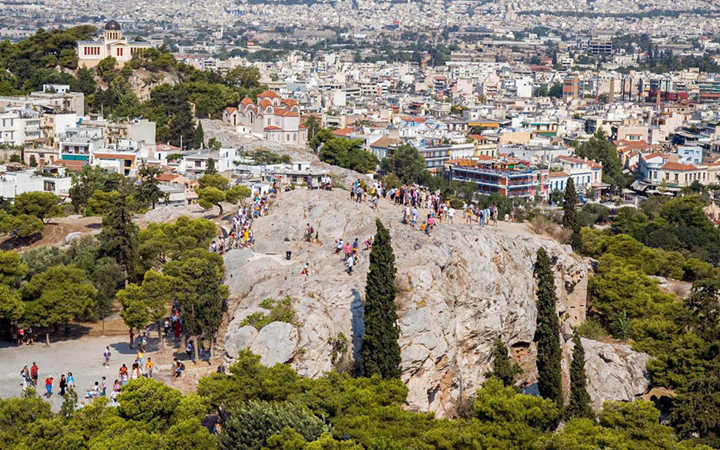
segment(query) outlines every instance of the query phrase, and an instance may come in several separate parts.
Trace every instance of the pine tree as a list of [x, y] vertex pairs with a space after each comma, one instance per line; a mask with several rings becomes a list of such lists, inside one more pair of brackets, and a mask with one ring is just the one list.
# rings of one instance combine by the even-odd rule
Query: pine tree
[[515, 382], [515, 377], [523, 371], [518, 364], [512, 362], [509, 357], [508, 349], [499, 337], [497, 337], [494, 342], [492, 354], [493, 358], [493, 370], [487, 373], [485, 377], [496, 377], [500, 379], [505, 386], [514, 386]]
[[217, 170], [216, 168], [215, 161], [213, 158], [209, 158], [206, 163], [205, 175], [212, 175], [217, 174]]
[[573, 336], [573, 342], [574, 346], [570, 371], [570, 397], [569, 404], [565, 412], [566, 419], [583, 417], [593, 418], [594, 414], [590, 406], [590, 398], [586, 388], [585, 362], [584, 351], [579, 335], [576, 330]]
[[564, 194], [563, 211], [564, 209], [563, 220], [563, 226], [572, 231], [570, 242], [571, 245], [574, 250], [579, 250], [581, 246], [580, 226], [577, 217], [576, 206], [578, 202], [578, 197], [575, 188], [573, 178], [569, 176]]
[[377, 229], [370, 255], [370, 265], [366, 285], [364, 312], [365, 331], [361, 353], [362, 362], [365, 376], [379, 375], [383, 378], [399, 378], [401, 373], [400, 369], [401, 355], [400, 348], [398, 343], [399, 333], [395, 303], [396, 290], [395, 285], [395, 259], [388, 230], [383, 225], [378, 218], [376, 222]]
[[199, 120], [198, 124], [194, 132], [193, 148], [197, 149], [202, 148], [204, 141], [204, 133], [203, 129], [202, 124]]
[[537, 284], [537, 323], [535, 335], [535, 341], [537, 345], [538, 386], [540, 394], [545, 398], [555, 401], [558, 407], [562, 408], [561, 363], [560, 332], [559, 320], [555, 310], [556, 298], [554, 279], [549, 258], [544, 248], [540, 248], [537, 252], [537, 257], [534, 270]]

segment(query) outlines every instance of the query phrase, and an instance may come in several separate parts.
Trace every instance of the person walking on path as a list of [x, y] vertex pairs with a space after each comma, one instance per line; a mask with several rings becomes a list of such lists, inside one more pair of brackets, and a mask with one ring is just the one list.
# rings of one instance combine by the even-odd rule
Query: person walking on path
[[59, 382], [60, 394], [60, 395], [64, 397], [66, 392], [67, 385], [67, 381], [65, 375], [61, 373], [61, 377]]
[[109, 346], [106, 346], [103, 354], [104, 358], [104, 364], [102, 364], [106, 367], [108, 367], [110, 366], [110, 362], [111, 352]]
[[38, 378], [38, 371], [39, 371], [38, 367], [34, 361], [30, 370], [31, 377], [33, 386], [37, 386]]
[[152, 378], [152, 375], [154, 364], [151, 357], [148, 357], [146, 364], [147, 373], [147, 377]]
[[68, 372], [67, 379], [67, 384], [68, 390], [74, 390], [75, 384], [75, 380], [73, 375], [72, 372]]
[[52, 395], [52, 390], [54, 378], [52, 377], [47, 377], [45, 381], [46, 395], [47, 398], [50, 398]]

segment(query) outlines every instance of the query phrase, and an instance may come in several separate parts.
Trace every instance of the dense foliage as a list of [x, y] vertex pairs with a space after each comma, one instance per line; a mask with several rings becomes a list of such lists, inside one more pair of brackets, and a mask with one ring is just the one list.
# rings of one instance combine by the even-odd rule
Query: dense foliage
[[[664, 404], [665, 413], [671, 415], [673, 424], [681, 436], [715, 446], [720, 445], [716, 410], [720, 404], [717, 397], [709, 392], [720, 382], [720, 361], [717, 350], [720, 346], [720, 276], [717, 252], [720, 234], [704, 214], [704, 195], [689, 194], [678, 198], [651, 198], [638, 209], [622, 208], [612, 220], [609, 227], [602, 231], [584, 228], [582, 232], [582, 253], [598, 259], [596, 274], [589, 281], [590, 318], [580, 330], [598, 335], [607, 334], [616, 339], [629, 341], [635, 350], [647, 352], [653, 357], [647, 366], [653, 385], [672, 389], [678, 396]], [[693, 282], [691, 292], [678, 297], [672, 288], [662, 287], [652, 275]]]
[[[409, 412], [403, 408], [408, 389], [397, 379], [356, 378], [331, 372], [313, 380], [300, 377], [288, 365], [262, 366], [257, 356], [243, 350], [227, 374], [215, 374], [200, 379], [197, 393], [186, 395], [151, 379], [131, 380], [119, 397], [119, 407], [109, 407], [104, 397], [74, 412], [70, 407], [59, 413], [52, 412], [48, 403], [35, 397], [0, 400], [0, 436], [6, 448], [35, 448], [40, 442], [47, 448], [171, 449], [178, 448], [214, 449], [221, 448], [322, 449], [400, 448], [431, 449], [530, 448], [546, 449], [569, 448], [616, 448], [621, 449], [692, 448], [691, 443], [678, 441], [671, 428], [659, 424], [659, 412], [648, 402], [606, 403], [598, 423], [585, 419], [571, 419], [560, 431], [552, 431], [561, 413], [553, 401], [518, 393], [495, 378], [488, 379], [476, 395], [466, 417], [451, 420], [434, 418], [431, 414]], [[217, 413], [220, 405], [226, 421], [215, 437], [201, 424], [207, 413]]]
[[578, 332], [573, 333], [573, 346], [572, 359], [570, 369], [570, 396], [569, 403], [565, 411], [566, 418], [580, 418], [582, 417], [593, 418], [594, 416], [590, 406], [590, 398], [586, 388], [585, 360], [583, 347]]
[[560, 326], [555, 307], [557, 302], [555, 290], [554, 276], [551, 267], [551, 261], [544, 248], [540, 248], [537, 252], [534, 272], [537, 284], [536, 294], [537, 300], [537, 325], [535, 335], [537, 347], [538, 389], [543, 397], [552, 400], [560, 408], [563, 404], [562, 395], [561, 372]]
[[499, 337], [494, 340], [492, 353], [493, 361], [493, 370], [485, 375], [487, 378], [494, 377], [500, 380], [506, 386], [514, 386], [516, 376], [523, 372], [518, 364], [511, 361], [509, 356], [508, 349]]
[[581, 246], [580, 225], [578, 219], [576, 206], [578, 202], [578, 197], [575, 188], [573, 178], [569, 177], [565, 188], [563, 204], [563, 225], [566, 229], [571, 230], [572, 234], [570, 239], [570, 243], [574, 250], [578, 250]]
[[361, 353], [363, 373], [368, 376], [378, 375], [384, 378], [399, 378], [401, 357], [398, 341], [399, 335], [398, 319], [396, 310], [395, 299], [396, 292], [395, 277], [396, 272], [394, 255], [389, 232], [378, 218], [376, 224], [377, 230], [372, 245], [369, 268], [366, 284], [364, 312], [365, 332], [363, 336]]
[[[92, 26], [81, 26], [60, 30], [47, 31], [40, 30], [32, 36], [13, 44], [8, 41], [0, 42], [0, 95], [17, 95], [40, 89], [44, 83], [69, 84], [72, 91], [85, 93], [87, 108], [91, 111], [102, 112], [117, 119], [143, 116], [157, 123], [157, 140], [179, 146], [182, 138], [182, 146], [189, 149], [203, 133], [196, 131], [196, 118], [220, 118], [225, 107], [235, 106], [246, 96], [254, 97], [265, 88], [259, 84], [260, 73], [255, 67], [238, 67], [223, 75], [218, 72], [202, 71], [176, 61], [166, 48], [150, 49], [136, 54], [121, 70], [112, 56], [103, 60], [94, 69], [78, 68], [76, 41], [94, 39], [96, 31]], [[149, 100], [141, 101], [131, 87], [139, 82], [153, 86]], [[195, 118], [192, 113], [191, 102], [195, 109]]]
[[613, 143], [608, 140], [606, 135], [602, 130], [598, 130], [589, 140], [579, 145], [575, 150], [577, 156], [600, 162], [603, 167], [603, 182], [610, 184], [615, 189], [625, 188], [629, 181], [622, 172], [622, 166], [617, 149]]

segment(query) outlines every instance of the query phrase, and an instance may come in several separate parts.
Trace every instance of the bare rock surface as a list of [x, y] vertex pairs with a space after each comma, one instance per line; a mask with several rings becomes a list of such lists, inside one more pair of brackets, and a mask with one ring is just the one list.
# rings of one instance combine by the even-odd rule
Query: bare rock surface
[[[367, 203], [351, 202], [347, 190], [313, 191], [301, 189], [282, 193], [269, 215], [255, 220], [256, 245], [253, 249], [231, 250], [225, 254], [226, 281], [231, 293], [230, 308], [231, 320], [224, 344], [229, 358], [247, 346], [260, 355], [263, 363], [288, 362], [302, 375], [316, 377], [330, 370], [354, 370], [364, 331], [363, 302], [369, 255], [362, 242], [374, 234], [376, 216], [389, 228], [397, 266], [396, 284], [402, 358], [402, 381], [409, 387], [408, 404], [411, 409], [434, 412], [439, 416], [452, 416], [462, 400], [472, 397], [490, 371], [492, 340], [499, 335], [526, 370], [522, 382], [527, 385], [536, 381], [534, 337], [536, 317], [533, 265], [537, 249], [544, 246], [552, 258], [564, 335], [585, 319], [588, 266], [569, 247], [501, 222], [496, 226], [467, 225], [458, 213], [455, 224], [441, 224], [428, 236], [400, 222], [402, 211], [388, 200], [381, 200], [378, 210], [371, 210]], [[600, 351], [590, 345], [588, 371], [595, 400], [624, 398], [640, 388], [641, 380], [634, 377], [645, 368], [644, 360], [619, 351], [604, 350], [602, 354], [612, 354], [624, 360], [616, 365], [600, 367]], [[257, 335], [238, 325], [250, 314], [264, 310], [258, 306], [266, 298], [280, 299], [290, 296], [298, 324], [267, 325]], [[335, 253], [335, 241], [360, 239], [360, 260], [351, 276], [347, 274], [341, 256]], [[304, 242], [303, 231], [308, 222], [318, 231], [318, 242]], [[300, 275], [304, 263], [309, 263], [309, 276]], [[623, 367], [632, 375], [629, 380], [621, 373]], [[617, 383], [603, 387], [609, 377]], [[285, 260], [286, 250], [292, 252], [291, 260]]]
[[[649, 387], [649, 377], [645, 367], [650, 358], [648, 354], [634, 351], [627, 345], [607, 343], [581, 338], [581, 343], [585, 352], [585, 368], [587, 383], [587, 391], [590, 396], [593, 410], [600, 411], [605, 400], [631, 401], [641, 396], [647, 392]], [[568, 369], [572, 356], [573, 345], [572, 340], [568, 340], [563, 348], [565, 357], [563, 363], [564, 373], [568, 374]]]

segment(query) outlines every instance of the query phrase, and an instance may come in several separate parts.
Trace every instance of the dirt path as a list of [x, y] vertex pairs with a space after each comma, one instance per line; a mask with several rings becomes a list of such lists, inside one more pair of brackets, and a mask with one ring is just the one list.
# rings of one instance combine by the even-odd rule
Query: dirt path
[[53, 218], [44, 227], [41, 238], [27, 245], [15, 246], [15, 243], [7, 236], [0, 237], [0, 248], [7, 249], [13, 249], [22, 252], [31, 249], [47, 245], [60, 246], [65, 245], [65, 240], [69, 233], [80, 233], [87, 234], [100, 231], [102, 220], [100, 217], [92, 217], [70, 216], [69, 217]]

